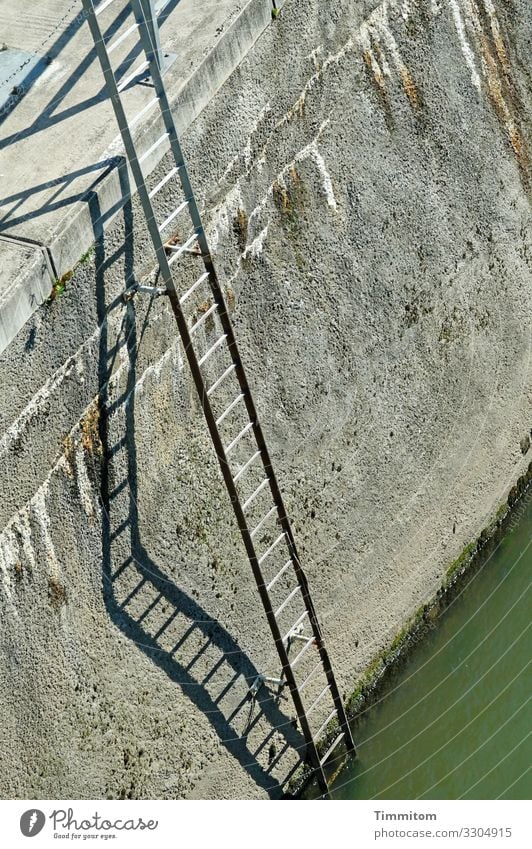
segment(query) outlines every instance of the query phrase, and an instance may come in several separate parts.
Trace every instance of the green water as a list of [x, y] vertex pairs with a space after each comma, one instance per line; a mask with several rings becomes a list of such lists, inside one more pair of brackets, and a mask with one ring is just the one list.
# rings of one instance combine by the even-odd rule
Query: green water
[[498, 799], [530, 799], [532, 777], [529, 770], [532, 759], [530, 696], [531, 689], [530, 575], [532, 564], [532, 496], [528, 496], [511, 523], [515, 523], [458, 597], [437, 619], [435, 629], [415, 647], [408, 661], [390, 683], [388, 691], [355, 724], [354, 729], [359, 758], [342, 771], [332, 786], [333, 799]]

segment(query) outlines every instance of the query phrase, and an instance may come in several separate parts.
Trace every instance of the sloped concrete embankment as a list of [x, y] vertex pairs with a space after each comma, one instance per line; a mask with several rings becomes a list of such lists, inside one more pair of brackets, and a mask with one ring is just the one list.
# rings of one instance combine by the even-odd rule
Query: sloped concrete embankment
[[[282, 13], [188, 131], [183, 142], [206, 215], [241, 346], [334, 662], [346, 699], [369, 664], [440, 584], [448, 566], [488, 522], [528, 464], [532, 423], [530, 350], [532, 305], [529, 218], [530, 82], [525, 50], [531, 10], [522, 0], [429, 0], [356, 4], [302, 0], [284, 4]], [[278, 795], [285, 744], [299, 745], [288, 702], [263, 698], [253, 711], [244, 696], [256, 670], [276, 671], [274, 651], [231, 516], [166, 303], [119, 299], [128, 273], [149, 274], [152, 262], [136, 200], [108, 233], [95, 230], [95, 250], [76, 270], [64, 293], [35, 313], [2, 356], [0, 555], [2, 582], [1, 692], [2, 790], [4, 797], [238, 797]], [[95, 222], [99, 219], [97, 196], [90, 201]]]

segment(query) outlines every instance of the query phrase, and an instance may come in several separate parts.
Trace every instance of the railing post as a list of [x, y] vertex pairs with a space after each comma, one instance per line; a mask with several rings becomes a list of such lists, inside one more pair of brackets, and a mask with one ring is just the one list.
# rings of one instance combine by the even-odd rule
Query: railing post
[[159, 70], [162, 72], [163, 68], [163, 55], [160, 38], [159, 26], [156, 14], [155, 4], [154, 0], [139, 0], [148, 29], [150, 38]]

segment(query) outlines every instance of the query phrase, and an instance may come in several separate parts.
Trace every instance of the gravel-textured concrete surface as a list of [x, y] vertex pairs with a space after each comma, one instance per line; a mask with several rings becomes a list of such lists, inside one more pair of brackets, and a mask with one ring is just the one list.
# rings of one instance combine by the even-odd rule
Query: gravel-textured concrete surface
[[[486, 525], [528, 463], [532, 422], [529, 158], [530, 71], [526, 68], [531, 8], [522, 0], [450, 0], [371, 4], [287, 0], [282, 13], [186, 134], [184, 144], [209, 227], [248, 372], [342, 690], [347, 697], [366, 667], [439, 585], [449, 565]], [[274, 797], [294, 749], [275, 763], [285, 744], [300, 745], [289, 701], [262, 698], [262, 714], [243, 699], [256, 670], [276, 673], [275, 653], [231, 515], [165, 299], [122, 302], [118, 296], [131, 269], [147, 274], [152, 262], [136, 200], [110, 233], [95, 232], [96, 250], [78, 269], [62, 295], [36, 313], [1, 357], [0, 546], [2, 616], [0, 701], [3, 797]], [[100, 388], [105, 414], [93, 402]], [[183, 287], [194, 272], [185, 268]]]

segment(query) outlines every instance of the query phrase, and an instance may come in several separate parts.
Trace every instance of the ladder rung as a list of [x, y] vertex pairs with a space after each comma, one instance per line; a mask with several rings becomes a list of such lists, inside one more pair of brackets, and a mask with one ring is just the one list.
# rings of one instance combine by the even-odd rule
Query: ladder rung
[[[216, 425], [219, 426], [229, 414], [238, 404], [245, 396], [243, 392], [237, 396], [220, 416], [216, 421]], [[204, 318], [212, 311], [212, 307], [205, 315]], [[216, 307], [218, 305], [213, 305]]]
[[220, 347], [223, 342], [228, 336], [224, 333], [214, 344], [203, 356], [198, 362], [199, 366], [203, 365], [211, 355], [213, 353]]
[[235, 476], [233, 480], [234, 480], [235, 484], [245, 472], [256, 459], [261, 456], [260, 450], [257, 450], [252, 456], [239, 471]]
[[169, 133], [165, 132], [159, 139], [149, 147], [147, 151], [141, 155], [139, 159], [139, 163], [141, 164], [150, 156], [152, 152], [156, 149], [169, 137]]
[[230, 452], [248, 431], [253, 427], [253, 423], [251, 422], [246, 425], [233, 441], [225, 448], [226, 456]]
[[311, 646], [315, 645], [315, 637], [309, 637], [308, 641], [290, 664], [291, 668], [294, 669], [297, 664], [306, 653]]
[[278, 764], [281, 759], [285, 754], [289, 747], [289, 743], [285, 743], [275, 757], [269, 762], [268, 766], [268, 770], [271, 774], [271, 770]]
[[313, 677], [315, 673], [319, 668], [323, 669], [321, 659], [307, 676], [299, 687], [301, 693], [303, 689], [309, 682]]
[[155, 97], [149, 101], [133, 118], [129, 123], [130, 130], [154, 105], [158, 103], [158, 99], [159, 98]]
[[[197, 234], [194, 232], [184, 244], [180, 246], [167, 246], [168, 249], [172, 251], [174, 255], [170, 261], [169, 264], [176, 260], [197, 238]], [[160, 226], [159, 230], [161, 234], [167, 226], [189, 205], [189, 200], [187, 199], [180, 203], [176, 209], [170, 214]]]
[[323, 697], [328, 691], [330, 689], [330, 685], [328, 684], [321, 692], [311, 705], [306, 712], [307, 718], [311, 712], [315, 709]]
[[277, 506], [273, 506], [258, 524], [250, 533], [252, 539], [258, 531], [264, 524], [273, 513], [277, 512]]
[[261, 557], [258, 561], [259, 567], [263, 563], [275, 548], [278, 544], [285, 536], [284, 530], [278, 537], [270, 546], [267, 550]]
[[242, 510], [245, 511], [249, 505], [253, 502], [258, 495], [266, 486], [269, 482], [269, 478], [265, 478], [254, 491], [248, 499], [247, 499], [242, 506]]
[[341, 732], [339, 736], [338, 736], [327, 750], [323, 757], [321, 758], [320, 762], [320, 766], [323, 766], [326, 761], [330, 755], [337, 746], [340, 741], [344, 736], [344, 732]]
[[[222, 374], [209, 389], [207, 393], [208, 398], [218, 387], [229, 374], [236, 369], [236, 365], [232, 364]], [[206, 275], [208, 278], [208, 273]]]
[[287, 640], [290, 635], [297, 627], [308, 615], [308, 611], [305, 611], [304, 613], [300, 615], [296, 621], [285, 635], [283, 638], [283, 644]]
[[313, 739], [316, 743], [319, 739], [319, 737], [336, 714], [336, 709], [334, 709], [325, 720], [317, 731], [313, 736]]
[[297, 585], [293, 591], [289, 594], [285, 600], [275, 612], [274, 615], [277, 618], [282, 612], [290, 602], [296, 594], [297, 592], [301, 590], [301, 586]]
[[117, 86], [118, 92], [122, 92], [136, 77], [149, 67], [149, 62], [145, 60], [132, 72], [125, 77]]
[[137, 29], [139, 25], [135, 22], [134, 24], [129, 27], [122, 35], [115, 39], [115, 41], [111, 43], [107, 47], [107, 52], [109, 55], [122, 43], [127, 39], [129, 35]]
[[292, 564], [292, 560], [288, 560], [287, 562], [281, 569], [268, 585], [265, 587], [268, 592], [275, 584], [278, 580], [287, 570]]
[[195, 324], [191, 327], [189, 332], [191, 336], [195, 333], [198, 328], [218, 309], [218, 305], [215, 303], [204, 313], [202, 315]]
[[162, 179], [160, 181], [149, 193], [149, 199], [153, 198], [164, 185], [169, 182], [172, 178], [179, 170], [178, 166], [172, 168], [170, 172]]
[[95, 15], [97, 16], [102, 12], [109, 6], [110, 6], [113, 1], [114, 3], [114, 0], [104, 0], [106, 1], [101, 4], [95, 8]]
[[197, 289], [200, 285], [208, 279], [209, 273], [205, 271], [196, 281], [183, 295], [180, 299], [180, 304], [182, 305]]

